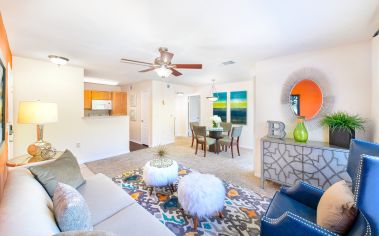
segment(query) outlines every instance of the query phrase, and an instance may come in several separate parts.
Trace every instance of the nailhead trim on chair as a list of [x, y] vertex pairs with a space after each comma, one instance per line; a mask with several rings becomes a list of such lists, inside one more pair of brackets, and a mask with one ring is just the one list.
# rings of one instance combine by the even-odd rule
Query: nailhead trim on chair
[[324, 191], [316, 187], [305, 182], [301, 182], [305, 185], [304, 186], [317, 191], [321, 193], [324, 193]]
[[[364, 154], [360, 156], [361, 157], [359, 166], [357, 174], [355, 183], [354, 198], [354, 206], [357, 208], [358, 199], [359, 195], [360, 192], [359, 192], [361, 181], [361, 175], [363, 168], [363, 158], [365, 158], [374, 160], [378, 159]], [[362, 212], [361, 213], [364, 218], [366, 222], [366, 231], [365, 236], [371, 236], [371, 227], [368, 221]]]
[[266, 217], [263, 217], [262, 220], [270, 224], [277, 224], [281, 222], [284, 218], [289, 217], [299, 222], [300, 223], [304, 224], [309, 227], [327, 236], [333, 235], [334, 236], [338, 236], [338, 234], [335, 234], [335, 233], [324, 228], [322, 228], [322, 227], [296, 215], [290, 212], [286, 211], [284, 214], [279, 217], [274, 219]]

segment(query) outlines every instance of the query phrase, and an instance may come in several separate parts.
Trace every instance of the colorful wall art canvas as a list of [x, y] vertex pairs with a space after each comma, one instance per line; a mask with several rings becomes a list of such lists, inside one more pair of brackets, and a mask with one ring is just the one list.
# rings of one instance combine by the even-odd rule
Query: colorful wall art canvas
[[220, 92], [212, 94], [217, 97], [218, 97], [218, 100], [214, 102], [213, 103], [213, 115], [216, 115], [220, 117], [223, 122], [226, 122], [227, 120], [227, 93], [225, 92]]
[[247, 124], [247, 91], [234, 91], [230, 93], [230, 102], [231, 122], [233, 124]]

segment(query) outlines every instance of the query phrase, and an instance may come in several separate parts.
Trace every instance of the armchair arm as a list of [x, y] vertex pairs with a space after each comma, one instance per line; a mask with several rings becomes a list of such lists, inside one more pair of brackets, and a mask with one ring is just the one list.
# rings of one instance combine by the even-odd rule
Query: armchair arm
[[261, 221], [261, 236], [281, 235], [302, 236], [306, 235], [309, 236], [339, 236], [333, 232], [326, 229], [312, 222], [298, 216], [288, 211], [279, 217], [274, 219], [264, 216]]
[[322, 195], [323, 195], [324, 191], [320, 189], [302, 181], [300, 182], [299, 182], [295, 185], [291, 187], [287, 188], [281, 187], [280, 192], [285, 194], [294, 199], [302, 203], [315, 209], [316, 209]]

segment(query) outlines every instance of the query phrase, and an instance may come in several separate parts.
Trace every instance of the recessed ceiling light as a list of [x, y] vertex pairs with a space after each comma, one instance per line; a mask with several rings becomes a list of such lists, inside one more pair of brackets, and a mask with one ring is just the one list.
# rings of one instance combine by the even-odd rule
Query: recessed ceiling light
[[114, 86], [119, 84], [119, 82], [118, 81], [103, 79], [99, 78], [85, 77], [84, 80], [84, 82], [89, 83], [101, 84], [108, 85], [112, 85]]
[[48, 57], [51, 62], [58, 65], [64, 65], [70, 60], [68, 59], [67, 58], [54, 55], [49, 55]]
[[182, 92], [177, 92], [176, 95], [179, 96], [184, 96], [184, 93]]

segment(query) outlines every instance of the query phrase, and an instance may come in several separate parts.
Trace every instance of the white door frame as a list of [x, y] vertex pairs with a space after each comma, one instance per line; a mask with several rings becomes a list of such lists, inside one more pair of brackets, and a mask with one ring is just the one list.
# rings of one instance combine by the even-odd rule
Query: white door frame
[[191, 113], [190, 104], [191, 99], [189, 98], [194, 97], [199, 97], [199, 108], [198, 106], [199, 111], [198, 122], [202, 121], [201, 120], [201, 96], [198, 94], [192, 94], [194, 95], [189, 95], [188, 98], [188, 117], [187, 121], [188, 121], [187, 127], [188, 135], [191, 136], [190, 122], [192, 122], [190, 118]]
[[[143, 144], [150, 146], [151, 122], [150, 123], [151, 109], [151, 104], [150, 106], [151, 100], [151, 93], [148, 91], [142, 91], [140, 94], [140, 101], [141, 99], [140, 106], [140, 143]], [[146, 115], [145, 119], [144, 120], [142, 114]], [[147, 134], [144, 133], [147, 132]]]

